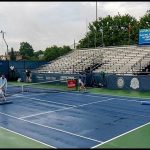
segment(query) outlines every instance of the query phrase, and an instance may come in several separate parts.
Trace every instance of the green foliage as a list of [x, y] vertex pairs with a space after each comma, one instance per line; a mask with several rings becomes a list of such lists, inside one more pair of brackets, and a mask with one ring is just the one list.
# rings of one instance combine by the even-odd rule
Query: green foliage
[[[114, 16], [109, 15], [103, 18], [99, 17], [97, 21], [91, 23], [90, 22], [88, 27], [89, 31], [86, 33], [85, 37], [80, 40], [78, 46], [77, 44], [77, 48], [91, 48], [101, 46], [111, 46], [126, 45], [130, 45], [137, 44], [138, 42], [138, 35], [139, 29], [143, 29], [148, 28], [150, 27], [150, 10], [147, 10], [144, 16], [140, 18], [139, 22], [132, 16], [128, 14], [123, 15], [121, 16], [118, 12], [118, 15]], [[19, 48], [20, 53], [23, 57], [23, 59], [32, 60], [36, 60], [34, 61], [40, 60], [47, 61], [51, 61], [71, 51], [71, 48], [68, 46], [58, 47], [55, 45], [51, 47], [48, 47], [44, 50], [40, 50], [35, 52], [30, 44], [26, 42], [22, 42], [21, 44], [20, 42], [20, 50]], [[12, 59], [14, 59], [13, 57], [12, 55]]]
[[[91, 48], [101, 46], [104, 44], [106, 46], [111, 46], [126, 45], [130, 45], [137, 44], [138, 42], [138, 35], [139, 29], [149, 28], [150, 26], [150, 11], [147, 11], [145, 15], [138, 21], [137, 19], [132, 16], [128, 14], [123, 15], [121, 16], [118, 12], [118, 15], [114, 16], [113, 17], [109, 15], [103, 18], [99, 17], [98, 20], [88, 24], [90, 25], [88, 26], [89, 30], [86, 34], [84, 38], [80, 40], [78, 46], [77, 44], [77, 48]], [[130, 28], [129, 26], [130, 23]]]
[[45, 51], [40, 50], [35, 52], [34, 51], [32, 47], [29, 43], [25, 42], [21, 42], [23, 43], [20, 43], [20, 50], [19, 48], [20, 53], [23, 57], [23, 59], [30, 60], [39, 61], [37, 60], [47, 61], [51, 61], [57, 58], [58, 57], [63, 55], [69, 52], [70, 50], [71, 52], [71, 48], [68, 46], [58, 47], [55, 45], [51, 47], [46, 48]]
[[[30, 59], [37, 61], [40, 60], [44, 60], [43, 55], [44, 57], [44, 52], [41, 50], [34, 52], [34, 56]], [[41, 56], [42, 56], [42, 57], [41, 58]]]
[[70, 47], [69, 46], [57, 47], [55, 44], [54, 46], [46, 48], [46, 50], [44, 52], [44, 59], [47, 61], [51, 61], [59, 57], [60, 56], [61, 56], [69, 52], [70, 51], [71, 51]]
[[40, 50], [35, 52], [34, 51], [34, 56], [38, 58], [40, 55], [44, 53], [42, 50]]
[[150, 11], [147, 11], [145, 15], [144, 16], [140, 18], [139, 27], [143, 29], [145, 29], [150, 28]]
[[19, 48], [20, 53], [23, 57], [25, 59], [30, 59], [30, 56], [31, 58], [34, 54], [34, 51], [32, 47], [29, 43], [25, 42], [21, 42], [20, 45], [20, 50]]

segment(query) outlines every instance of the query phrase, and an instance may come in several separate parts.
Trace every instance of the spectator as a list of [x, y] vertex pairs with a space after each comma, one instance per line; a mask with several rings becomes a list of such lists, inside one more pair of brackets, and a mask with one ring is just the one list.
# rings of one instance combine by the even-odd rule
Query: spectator
[[28, 69], [26, 69], [26, 82], [31, 82], [31, 71]]
[[15, 77], [15, 67], [14, 66], [10, 66], [11, 78], [13, 81]]

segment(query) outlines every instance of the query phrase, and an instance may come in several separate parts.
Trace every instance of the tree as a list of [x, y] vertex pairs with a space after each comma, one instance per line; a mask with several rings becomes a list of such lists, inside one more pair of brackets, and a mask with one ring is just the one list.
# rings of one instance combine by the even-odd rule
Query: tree
[[150, 10], [147, 10], [144, 16], [140, 18], [139, 23], [139, 29], [145, 29], [150, 28]]
[[13, 48], [11, 46], [10, 58], [10, 60], [16, 60], [16, 58]]
[[57, 47], [55, 44], [54, 46], [46, 48], [46, 50], [44, 52], [44, 59], [47, 61], [51, 61], [69, 52], [70, 50], [71, 52], [71, 48], [69, 46]]
[[21, 42], [20, 45], [20, 50], [19, 48], [20, 53], [23, 57], [25, 59], [30, 59], [30, 57], [33, 57], [34, 53], [34, 51], [32, 47], [29, 43], [25, 42]]
[[[61, 51], [60, 51], [60, 55], [63, 55], [71, 51], [71, 48], [69, 46], [66, 46], [64, 45], [62, 48], [60, 48]], [[62, 52], [61, 52], [62, 51]]]
[[54, 47], [47, 47], [45, 51], [44, 52], [44, 57], [46, 61], [51, 61], [57, 58], [58, 56], [58, 47], [56, 46], [52, 46]]
[[113, 36], [114, 40], [113, 43], [115, 43], [115, 45], [121, 45], [136, 44], [135, 37], [137, 33], [137, 30], [136, 32], [138, 21], [136, 19], [128, 14], [126, 14], [122, 16], [118, 15], [120, 16], [116, 16], [112, 19], [114, 19], [115, 29], [113, 32], [114, 32], [114, 38]]
[[38, 58], [39, 56], [40, 55], [45, 53], [41, 50], [38, 51], [34, 52], [34, 56]]
[[77, 44], [77, 48], [89, 48], [101, 46], [104, 44], [106, 46], [120, 45], [135, 44], [137, 43], [138, 27], [138, 21], [133, 17], [128, 14], [126, 14], [122, 16], [118, 13], [117, 15], [113, 17], [109, 15], [103, 18], [99, 17], [98, 20], [91, 23], [90, 22], [88, 27], [90, 32], [86, 33], [85, 37], [80, 40], [78, 46]]

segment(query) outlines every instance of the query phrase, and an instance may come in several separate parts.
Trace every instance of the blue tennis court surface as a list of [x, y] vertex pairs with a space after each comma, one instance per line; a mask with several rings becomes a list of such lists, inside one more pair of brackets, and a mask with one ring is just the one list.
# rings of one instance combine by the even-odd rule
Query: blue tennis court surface
[[8, 129], [19, 133], [37, 140], [57, 148], [90, 148], [92, 147], [131, 130], [149, 122], [150, 122], [150, 105], [141, 105], [140, 101], [143, 100], [138, 98], [132, 98], [113, 96], [107, 96], [95, 94], [84, 93], [84, 94], [75, 92], [73, 93], [61, 92], [63, 93], [34, 93], [18, 94], [7, 98], [13, 101], [13, 104], [3, 105], [0, 106], [0, 126], [4, 127]]

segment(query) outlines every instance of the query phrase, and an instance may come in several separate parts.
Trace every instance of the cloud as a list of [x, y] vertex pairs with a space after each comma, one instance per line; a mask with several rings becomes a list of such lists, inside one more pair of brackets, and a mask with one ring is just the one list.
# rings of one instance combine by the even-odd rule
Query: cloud
[[[54, 45], [62, 46], [65, 45], [72, 45], [75, 38], [76, 42], [83, 38], [86, 32], [86, 27], [88, 23], [94, 21], [96, 18], [96, 2], [0, 2], [0, 29], [6, 32], [5, 37], [10, 49], [12, 46], [15, 50], [19, 50], [20, 42], [28, 42], [32, 45], [35, 50], [45, 50], [46, 47]], [[97, 2], [98, 6], [98, 17], [104, 17], [108, 15], [117, 15], [118, 11], [122, 15], [126, 13], [132, 15], [138, 19], [145, 14], [146, 10], [150, 8], [150, 2]], [[4, 54], [6, 52], [6, 48], [1, 38], [0, 42], [1, 48], [0, 54]]]
[[137, 19], [138, 19], [143, 16], [146, 12], [146, 10], [149, 10], [150, 6], [150, 2], [132, 2], [128, 1], [130, 2], [106, 2], [106, 4], [104, 6], [105, 11], [110, 14], [112, 15], [116, 15], [118, 12], [122, 15], [126, 14], [130, 14], [131, 15]]

